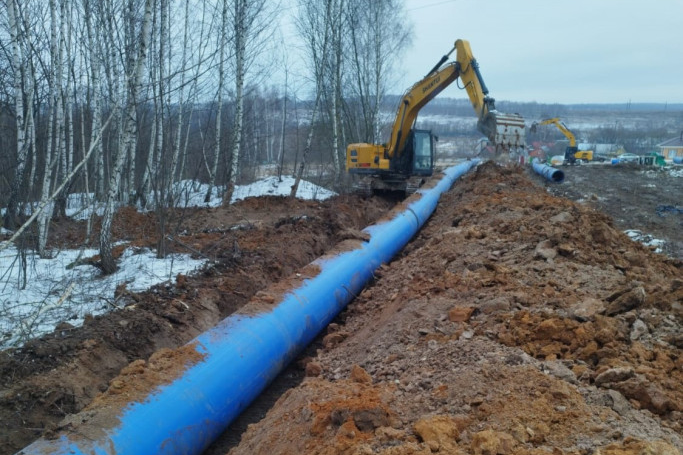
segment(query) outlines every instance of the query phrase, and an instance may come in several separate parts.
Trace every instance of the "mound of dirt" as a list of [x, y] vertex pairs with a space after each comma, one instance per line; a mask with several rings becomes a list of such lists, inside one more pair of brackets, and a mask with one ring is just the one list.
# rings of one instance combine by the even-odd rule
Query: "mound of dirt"
[[[65, 324], [51, 334], [29, 342], [20, 349], [0, 352], [0, 455], [13, 454], [41, 435], [53, 430], [64, 417], [78, 412], [111, 386], [110, 381], [131, 362], [134, 367], [147, 360], [157, 351], [178, 348], [240, 308], [261, 289], [288, 276], [348, 238], [350, 232], [357, 232], [384, 214], [394, 204], [383, 199], [361, 199], [341, 196], [324, 202], [304, 201], [278, 197], [250, 198], [230, 206], [211, 209], [189, 209], [169, 213], [166, 221], [174, 233], [167, 242], [168, 252], [180, 251], [209, 259], [210, 263], [203, 272], [193, 276], [178, 276], [176, 285], [161, 285], [143, 293], [128, 292], [123, 284], [118, 290], [118, 301], [125, 308], [100, 316], [87, 318], [83, 327], [75, 328]], [[115, 240], [125, 240], [135, 247], [155, 247], [158, 243], [158, 221], [154, 214], [142, 214], [126, 207], [118, 212], [113, 229]], [[86, 230], [84, 223], [61, 219], [52, 231], [51, 245], [62, 247], [83, 245]]]
[[565, 180], [562, 185], [545, 185], [552, 194], [568, 198], [597, 209], [613, 218], [615, 225], [621, 230], [635, 229], [664, 241], [662, 248], [663, 252], [671, 257], [683, 260], [683, 214], [677, 210], [666, 210], [681, 208], [681, 194], [683, 194], [683, 179], [680, 175], [680, 170], [650, 166], [595, 164], [575, 166], [564, 166]]
[[259, 423], [250, 426], [230, 455], [261, 453], [360, 454], [378, 453], [388, 455], [443, 453], [453, 454], [576, 455], [680, 454], [683, 444], [683, 365], [682, 348], [683, 298], [682, 262], [655, 253], [626, 237], [607, 216], [589, 207], [550, 195], [521, 170], [487, 163], [461, 179], [440, 203], [431, 221], [397, 259], [379, 270], [377, 281], [363, 292], [321, 338], [318, 351], [305, 362], [308, 379], [285, 394]]

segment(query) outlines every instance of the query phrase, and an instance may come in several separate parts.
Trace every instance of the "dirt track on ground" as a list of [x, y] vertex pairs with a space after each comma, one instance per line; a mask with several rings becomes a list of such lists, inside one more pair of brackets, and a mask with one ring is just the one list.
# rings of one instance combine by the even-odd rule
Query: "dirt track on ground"
[[[550, 188], [539, 178], [518, 167], [500, 167], [488, 162], [463, 178], [445, 195], [431, 221], [393, 262], [379, 269], [376, 279], [289, 370], [307, 378], [283, 394], [276, 402], [261, 405], [256, 414], [264, 419], [235, 434], [237, 425], [208, 451], [210, 454], [447, 454], [590, 455], [680, 454], [683, 449], [683, 262], [636, 243], [621, 232], [625, 228], [594, 207], [602, 194], [580, 204], [553, 196], [551, 192], [572, 190], [572, 176], [566, 189]], [[261, 288], [291, 274], [339, 241], [383, 215], [392, 205], [380, 199], [338, 198], [324, 203], [285, 202], [282, 199], [253, 200], [208, 214], [198, 211], [188, 218], [185, 243], [216, 257], [218, 264], [199, 277], [182, 277], [178, 285], [130, 296], [127, 310], [92, 319], [84, 329], [58, 333], [1, 356], [0, 453], [13, 453], [66, 415], [82, 409], [96, 394], [117, 383], [113, 378], [120, 368], [137, 359], [147, 359], [156, 349], [179, 346], [245, 302]], [[678, 231], [666, 230], [673, 245]], [[269, 393], [274, 402], [283, 387]], [[244, 224], [244, 230], [230, 230], [229, 227]]]

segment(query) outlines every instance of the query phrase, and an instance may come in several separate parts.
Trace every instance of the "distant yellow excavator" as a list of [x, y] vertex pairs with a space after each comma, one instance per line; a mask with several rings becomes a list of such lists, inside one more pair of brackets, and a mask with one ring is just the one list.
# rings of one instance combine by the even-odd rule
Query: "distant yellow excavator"
[[[477, 127], [495, 147], [498, 154], [525, 149], [525, 132], [524, 119], [518, 114], [504, 114], [496, 111], [494, 99], [488, 96], [488, 90], [479, 71], [479, 67], [466, 40], [457, 40], [454, 46], [431, 70], [424, 78], [415, 84], [404, 94], [396, 114], [389, 142], [384, 144], [355, 143], [348, 145], [346, 153], [346, 169], [349, 174], [359, 177], [354, 184], [356, 190], [368, 193], [384, 190], [412, 193], [423, 183], [426, 176], [432, 175], [434, 167], [434, 145], [437, 138], [428, 130], [413, 129], [419, 110], [454, 81], [460, 78], [478, 118]], [[455, 50], [456, 54], [455, 60], [444, 65]]]
[[550, 118], [539, 122], [535, 122], [531, 127], [531, 132], [535, 131], [536, 127], [552, 124], [556, 126], [569, 141], [569, 145], [565, 148], [564, 163], [562, 164], [568, 164], [572, 165], [584, 162], [593, 161], [593, 151], [579, 151], [577, 145], [575, 136], [559, 118]]

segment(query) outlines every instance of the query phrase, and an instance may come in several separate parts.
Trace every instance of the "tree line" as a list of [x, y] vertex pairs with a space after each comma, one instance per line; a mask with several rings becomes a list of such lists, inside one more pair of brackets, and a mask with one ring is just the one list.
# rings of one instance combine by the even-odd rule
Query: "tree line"
[[[225, 188], [222, 200], [229, 202], [233, 189], [256, 163], [295, 163], [297, 179], [291, 194], [312, 161], [328, 162], [336, 182], [342, 176], [344, 144], [351, 141], [377, 141], [381, 126], [380, 108], [388, 92], [393, 66], [411, 38], [402, 0], [293, 0], [289, 3], [266, 0], [3, 0], [0, 8], [0, 202], [4, 208], [2, 226], [15, 232], [11, 240], [30, 239], [23, 244], [45, 258], [50, 220], [65, 215], [68, 194], [81, 191], [104, 206], [98, 237], [102, 269], [109, 274], [117, 268], [112, 253], [111, 223], [116, 210], [123, 203], [157, 210], [163, 231], [166, 209], [175, 205], [174, 184], [188, 178], [208, 182], [207, 200], [216, 188]], [[294, 18], [291, 34], [275, 25], [284, 13]], [[163, 257], [165, 232], [160, 233], [158, 254]], [[388, 34], [385, 24], [397, 24]]]

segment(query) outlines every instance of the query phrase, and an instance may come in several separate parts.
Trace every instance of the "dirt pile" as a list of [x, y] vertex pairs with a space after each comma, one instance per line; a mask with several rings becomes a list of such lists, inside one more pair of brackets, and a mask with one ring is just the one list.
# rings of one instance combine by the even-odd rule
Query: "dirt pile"
[[661, 248], [666, 255], [683, 260], [683, 214], [676, 209], [681, 208], [681, 194], [683, 194], [683, 180], [680, 169], [651, 166], [592, 164], [588, 165], [562, 167], [566, 177], [563, 185], [547, 185], [548, 190], [553, 194], [568, 198], [597, 209], [613, 218], [615, 225], [621, 230], [634, 229], [665, 241]]
[[[383, 215], [393, 204], [382, 199], [358, 200], [354, 198], [339, 197], [323, 202], [303, 201], [274, 197], [245, 200], [232, 206], [210, 209], [189, 209], [169, 214], [168, 225], [174, 226], [172, 240], [167, 239], [167, 250], [192, 253], [210, 260], [210, 266], [196, 276], [178, 276], [176, 285], [160, 285], [145, 293], [131, 293], [123, 285], [118, 289], [117, 302], [122, 309], [86, 320], [83, 327], [75, 328], [65, 324], [52, 334], [28, 343], [22, 348], [0, 352], [0, 454], [13, 454], [41, 435], [54, 429], [64, 417], [81, 410], [103, 391], [117, 389], [110, 381], [130, 363], [129, 372], [149, 359], [155, 351], [166, 352], [184, 344], [242, 306], [261, 289], [290, 275], [345, 239]], [[154, 248], [158, 243], [155, 214], [141, 214], [129, 209], [119, 211], [113, 230], [116, 240], [126, 240], [135, 247]], [[85, 227], [84, 223], [62, 220], [53, 228], [52, 247], [78, 246], [84, 242]]]
[[502, 168], [487, 162], [462, 180], [444, 197], [431, 221], [395, 261], [379, 270], [376, 282], [359, 296], [321, 338], [318, 353], [302, 362], [309, 377], [302, 385], [287, 392], [261, 422], [251, 426], [230, 454], [428, 454], [601, 455], [679, 454], [683, 447], [683, 367], [682, 348], [683, 296], [682, 262], [653, 253], [616, 229], [611, 219], [587, 206], [551, 196], [519, 168]]

